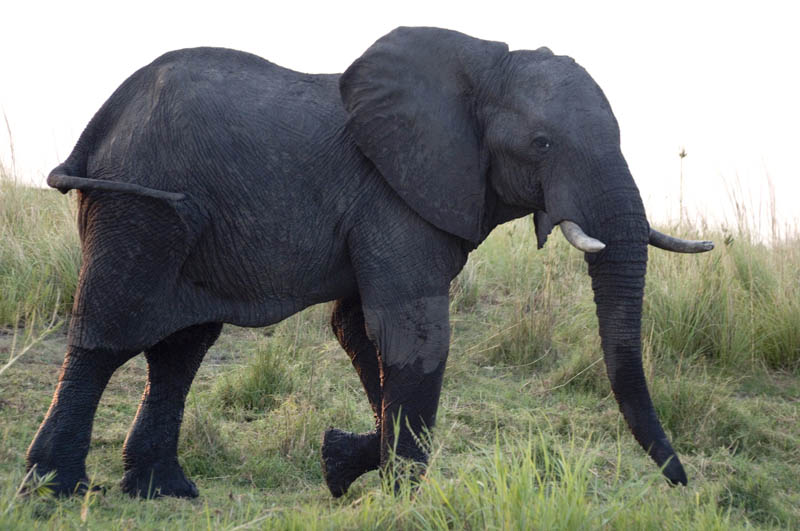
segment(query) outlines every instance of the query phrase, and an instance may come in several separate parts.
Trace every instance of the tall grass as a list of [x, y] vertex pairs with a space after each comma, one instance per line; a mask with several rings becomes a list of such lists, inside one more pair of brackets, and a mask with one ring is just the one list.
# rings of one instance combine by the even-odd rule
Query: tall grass
[[75, 223], [75, 202], [50, 190], [34, 188], [18, 184], [10, 170], [0, 164], [0, 295], [0, 327], [13, 327], [26, 315], [45, 314], [56, 306], [61, 315], [65, 314], [71, 306], [80, 263], [80, 248]]
[[651, 335], [654, 352], [680, 359], [703, 357], [732, 368], [756, 364], [797, 372], [800, 367], [800, 253], [800, 236], [768, 246], [743, 237], [718, 232], [715, 238], [718, 243], [716, 250], [701, 256], [678, 256], [652, 252], [648, 272], [648, 286], [645, 299], [644, 327]]

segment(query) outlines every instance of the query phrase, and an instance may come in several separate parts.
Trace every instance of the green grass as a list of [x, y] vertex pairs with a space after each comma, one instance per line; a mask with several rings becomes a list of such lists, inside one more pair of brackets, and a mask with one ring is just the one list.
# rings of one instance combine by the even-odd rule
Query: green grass
[[716, 234], [717, 250], [701, 256], [681, 256], [652, 253], [648, 271], [648, 288], [645, 299], [645, 330], [650, 330], [654, 350], [676, 358], [705, 358], [730, 368], [758, 365], [787, 370], [797, 375], [800, 359], [800, 235], [791, 240], [777, 242], [770, 248], [742, 237]]
[[[139, 356], [115, 373], [98, 409], [87, 466], [91, 478], [108, 489], [65, 501], [18, 492], [24, 477], [24, 453], [50, 402], [65, 346], [63, 328], [37, 342], [0, 374], [0, 529], [31, 528], [149, 529], [180, 528], [351, 529], [717, 529], [797, 527], [800, 513], [800, 238], [760, 245], [748, 232], [702, 234], [717, 241], [717, 250], [703, 255], [683, 256], [651, 250], [643, 322], [644, 361], [655, 406], [689, 474], [689, 487], [671, 489], [631, 436], [610, 393], [598, 339], [590, 284], [582, 256], [555, 233], [542, 251], [537, 251], [530, 220], [518, 220], [499, 229], [477, 250], [451, 288], [453, 336], [428, 476], [414, 495], [407, 489], [395, 496], [376, 472], [359, 479], [343, 499], [332, 500], [323, 483], [319, 462], [321, 435], [329, 425], [360, 432], [372, 428], [372, 415], [355, 372], [328, 328], [330, 305], [316, 306], [265, 330], [227, 327], [207, 356], [188, 398], [179, 451], [181, 463], [202, 492], [198, 500], [130, 500], [116, 486], [122, 475], [121, 448], [144, 385], [146, 366]], [[51, 191], [18, 187], [7, 176], [0, 180], [0, 366], [25, 348], [43, 330], [39, 323], [55, 309], [62, 319], [71, 304], [79, 262], [73, 199]], [[17, 330], [18, 317], [30, 327]]]
[[297, 355], [293, 346], [282, 343], [278, 337], [265, 337], [257, 340], [252, 359], [244, 366], [225, 374], [215, 386], [216, 399], [225, 409], [252, 411], [254, 415], [280, 405], [283, 397], [293, 389], [292, 368], [288, 361]]
[[79, 243], [75, 221], [76, 211], [74, 203], [49, 189], [45, 190], [17, 185], [2, 165], [0, 165], [0, 295], [0, 328], [16, 325], [20, 320], [35, 314], [50, 313], [55, 306], [62, 315], [71, 308], [72, 295], [76, 287], [80, 260]]

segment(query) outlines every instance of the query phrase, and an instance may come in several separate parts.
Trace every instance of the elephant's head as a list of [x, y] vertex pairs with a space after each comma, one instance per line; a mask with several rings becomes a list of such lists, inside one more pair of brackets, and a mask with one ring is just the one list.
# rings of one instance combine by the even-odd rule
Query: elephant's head
[[622, 154], [617, 122], [601, 89], [584, 70], [568, 57], [557, 56], [547, 49], [509, 52], [505, 44], [475, 39], [456, 32], [432, 28], [399, 28], [376, 42], [343, 75], [340, 82], [342, 98], [349, 115], [348, 129], [365, 155], [370, 158], [394, 190], [423, 218], [443, 230], [478, 244], [498, 222], [533, 212], [540, 247], [556, 223], [571, 243], [587, 253], [607, 371], [619, 406], [635, 437], [673, 483], [686, 483], [686, 475], [658, 420], [646, 386], [641, 359], [640, 325], [648, 242], [673, 250], [708, 251], [711, 242], [684, 242], [651, 231], [639, 193]]

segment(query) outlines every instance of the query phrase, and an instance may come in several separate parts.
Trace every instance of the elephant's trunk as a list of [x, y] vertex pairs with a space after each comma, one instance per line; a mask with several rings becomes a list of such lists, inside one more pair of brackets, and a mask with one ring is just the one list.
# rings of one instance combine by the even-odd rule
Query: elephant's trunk
[[597, 234], [608, 245], [601, 253], [586, 255], [593, 288], [606, 367], [611, 386], [622, 413], [636, 439], [659, 466], [665, 466], [663, 472], [672, 483], [687, 484], [686, 475], [659, 422], [647, 388], [642, 363], [641, 330], [642, 303], [645, 280], [649, 227], [637, 192], [635, 202], [630, 197], [618, 198], [617, 205], [626, 204], [625, 210], [611, 209], [616, 214], [597, 224]]

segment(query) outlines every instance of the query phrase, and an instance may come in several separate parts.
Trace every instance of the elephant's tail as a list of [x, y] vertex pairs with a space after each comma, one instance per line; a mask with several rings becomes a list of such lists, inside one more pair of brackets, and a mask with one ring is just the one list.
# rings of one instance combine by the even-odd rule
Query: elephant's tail
[[207, 226], [211, 218], [209, 212], [203, 205], [188, 194], [160, 190], [136, 184], [75, 176], [74, 173], [80, 173], [67, 161], [52, 170], [47, 179], [47, 184], [51, 187], [65, 193], [72, 189], [84, 191], [106, 191], [130, 194], [142, 198], [153, 199], [169, 206], [177, 216], [185, 231], [185, 246], [187, 255]]
[[128, 183], [73, 176], [65, 164], [61, 164], [51, 171], [47, 179], [47, 184], [51, 187], [65, 193], [72, 189], [85, 190], [102, 190], [126, 193], [170, 201], [183, 201], [186, 197], [184, 193], [169, 192], [155, 189], [132, 183]]

